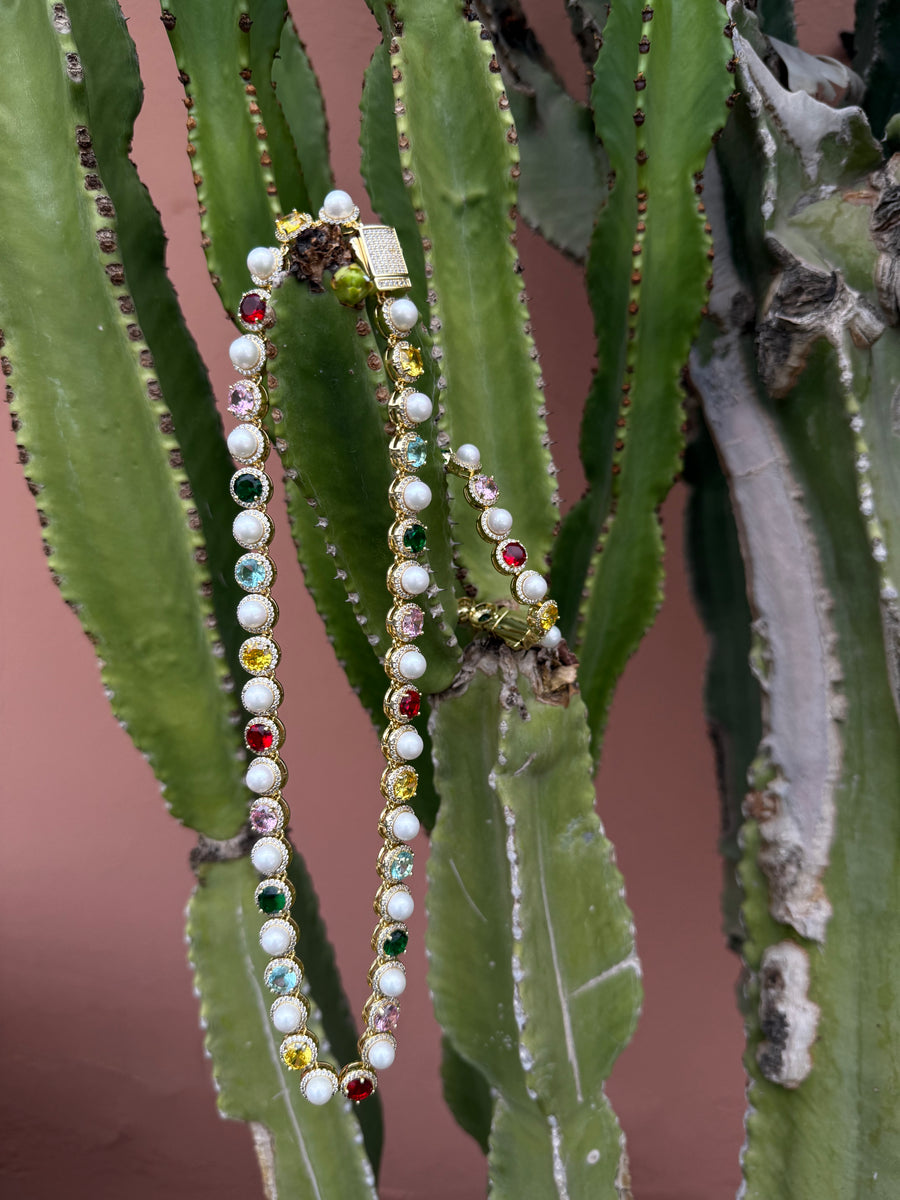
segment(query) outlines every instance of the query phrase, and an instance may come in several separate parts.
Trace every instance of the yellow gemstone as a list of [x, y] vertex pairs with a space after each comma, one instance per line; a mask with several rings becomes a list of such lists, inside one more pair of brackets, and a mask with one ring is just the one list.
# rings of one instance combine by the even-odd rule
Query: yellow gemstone
[[394, 796], [404, 802], [408, 801], [415, 796], [417, 787], [417, 774], [411, 767], [402, 767], [394, 778], [393, 789]]
[[541, 608], [539, 615], [539, 622], [542, 632], [547, 633], [554, 625], [558, 618], [558, 607], [554, 601], [550, 601]]
[[292, 237], [298, 233], [304, 225], [307, 219], [305, 215], [294, 211], [286, 217], [276, 222], [276, 227], [280, 235], [285, 239]]
[[247, 670], [253, 672], [264, 671], [272, 665], [273, 655], [271, 651], [265, 647], [243, 646], [240, 651], [240, 660], [243, 667]]
[[288, 1068], [294, 1070], [302, 1069], [310, 1065], [314, 1060], [314, 1049], [310, 1043], [298, 1043], [285, 1048], [282, 1053], [282, 1060]]
[[424, 370], [421, 352], [417, 348], [410, 345], [400, 345], [395, 352], [395, 359], [398, 370], [409, 377], [416, 378], [422, 375]]

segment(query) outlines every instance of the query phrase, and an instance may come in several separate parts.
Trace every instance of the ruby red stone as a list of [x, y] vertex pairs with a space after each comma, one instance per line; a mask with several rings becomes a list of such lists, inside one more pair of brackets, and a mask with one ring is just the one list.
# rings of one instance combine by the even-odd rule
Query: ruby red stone
[[256, 753], [260, 753], [271, 748], [274, 742], [274, 735], [271, 729], [261, 723], [254, 723], [247, 727], [245, 735], [247, 746]]
[[266, 313], [266, 302], [265, 298], [256, 293], [249, 293], [242, 298], [239, 308], [240, 317], [246, 324], [258, 324], [264, 320]]
[[374, 1085], [371, 1079], [364, 1077], [351, 1079], [347, 1082], [346, 1091], [348, 1098], [356, 1102], [359, 1102], [371, 1096], [374, 1090]]
[[519, 568], [525, 564], [527, 556], [526, 551], [523, 545], [516, 541], [511, 541], [504, 546], [502, 552], [502, 557], [505, 564], [512, 568]]
[[399, 703], [398, 707], [400, 714], [410, 719], [416, 718], [420, 710], [421, 698], [420, 693], [415, 689], [410, 689], [404, 693]]

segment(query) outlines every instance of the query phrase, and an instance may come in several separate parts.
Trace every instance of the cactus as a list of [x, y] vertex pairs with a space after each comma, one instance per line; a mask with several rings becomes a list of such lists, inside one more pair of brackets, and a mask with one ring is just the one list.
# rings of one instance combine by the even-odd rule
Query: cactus
[[[640, 970], [621, 878], [593, 806], [592, 775], [616, 681], [662, 601], [662, 542], [656, 513], [682, 463], [694, 491], [689, 528], [698, 602], [714, 638], [707, 697], [722, 771], [725, 934], [742, 956], [750, 1103], [743, 1194], [771, 1199], [896, 1193], [900, 1168], [895, 1099], [898, 958], [895, 947], [898, 742], [896, 400], [900, 370], [895, 204], [900, 182], [860, 109], [834, 109], [777, 81], [765, 34], [793, 40], [790, 5], [760, 4], [758, 21], [733, 0], [728, 12], [682, 0], [568, 4], [573, 33], [593, 79], [589, 101], [569, 96], [515, 1], [372, 0], [382, 37], [362, 85], [362, 173], [374, 209], [400, 232], [422, 321], [416, 334], [437, 412], [422, 473], [434, 496], [428, 519], [429, 619], [423, 639], [430, 713], [415, 808], [432, 835], [428, 872], [429, 985], [444, 1038], [444, 1092], [455, 1117], [487, 1152], [492, 1196], [629, 1197], [626, 1143], [603, 1087], [640, 1011]], [[50, 568], [96, 648], [112, 707], [155, 769], [172, 815], [199, 834], [187, 936], [222, 1112], [250, 1123], [268, 1196], [374, 1197], [383, 1118], [377, 1101], [312, 1108], [281, 1066], [265, 997], [233, 690], [240, 678], [227, 451], [207, 377], [163, 269], [163, 229], [127, 153], [142, 90], [134, 50], [115, 0], [38, 1], [0, 11], [0, 118], [9, 164], [0, 178], [0, 358], [26, 476], [40, 511]], [[287, 279], [278, 292], [267, 430], [279, 450], [297, 558], [346, 675], [379, 729], [384, 677], [389, 464], [383, 405], [392, 390], [372, 306], [342, 307], [325, 281]], [[319, 86], [297, 29], [280, 0], [174, 0], [162, 13], [186, 94], [188, 147], [209, 274], [230, 317], [247, 283], [246, 250], [271, 243], [274, 218], [295, 208], [315, 212], [333, 182]], [[515, 212], [586, 269], [599, 365], [585, 407], [581, 445], [589, 491], [561, 522], [539, 368], [515, 246]], [[502, 595], [458, 478], [443, 471], [446, 447], [477, 442], [537, 566], [549, 566], [568, 646], [519, 649], [474, 632], [460, 617]], [[304, 862], [296, 852], [290, 867], [315, 1035], [344, 1059], [355, 1057], [356, 1032]], [[891, 127], [896, 22], [889, 5], [860, 5], [857, 58], [876, 135]], [[42, 236], [19, 236], [22, 211]]]

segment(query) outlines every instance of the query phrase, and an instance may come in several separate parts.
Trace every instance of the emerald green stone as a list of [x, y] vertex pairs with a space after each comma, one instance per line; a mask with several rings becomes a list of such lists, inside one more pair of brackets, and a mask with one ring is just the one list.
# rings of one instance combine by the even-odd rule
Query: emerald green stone
[[260, 499], [263, 493], [263, 482], [259, 477], [249, 474], [239, 475], [234, 482], [234, 493], [242, 503], [252, 503]]
[[406, 950], [408, 943], [408, 933], [402, 930], [395, 930], [385, 939], [382, 945], [382, 950], [385, 955], [393, 957], [401, 955]]
[[350, 307], [359, 307], [372, 290], [372, 282], [358, 264], [348, 264], [335, 271], [331, 281], [331, 286], [341, 304]]
[[257, 896], [257, 904], [261, 911], [267, 914], [282, 912], [287, 906], [287, 895], [281, 888], [271, 885], [262, 889]]
[[413, 553], [417, 554], [426, 548], [426, 530], [421, 524], [414, 524], [407, 527], [403, 535], [403, 547]]

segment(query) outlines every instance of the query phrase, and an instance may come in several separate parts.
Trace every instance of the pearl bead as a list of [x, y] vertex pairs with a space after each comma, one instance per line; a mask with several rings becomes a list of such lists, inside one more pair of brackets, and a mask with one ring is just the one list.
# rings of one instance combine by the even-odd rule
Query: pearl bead
[[407, 729], [396, 739], [396, 750], [399, 757], [407, 761], [417, 758], [422, 752], [424, 744], [419, 734], [414, 729]]
[[323, 1076], [313, 1076], [308, 1080], [303, 1094], [308, 1101], [317, 1106], [321, 1106], [327, 1103], [334, 1093], [333, 1085], [330, 1079]]
[[526, 574], [519, 582], [519, 590], [523, 598], [532, 603], [538, 602], [544, 598], [548, 589], [547, 581], [538, 572]]
[[346, 219], [352, 216], [355, 205], [351, 197], [347, 192], [340, 190], [333, 190], [327, 194], [323, 202], [322, 208], [328, 218], [335, 221]]
[[282, 870], [284, 862], [284, 852], [282, 844], [276, 839], [263, 838], [253, 846], [250, 857], [253, 865], [262, 875], [270, 875], [277, 874]]
[[510, 532], [513, 522], [512, 514], [508, 510], [498, 507], [487, 509], [486, 522], [491, 532], [498, 536], [504, 536]]
[[237, 611], [237, 617], [240, 624], [245, 630], [251, 631], [263, 628], [267, 625], [269, 618], [269, 611], [267, 605], [261, 600], [255, 596], [247, 596], [240, 601]]
[[299, 1003], [291, 998], [283, 998], [274, 1005], [271, 1013], [273, 1024], [278, 1031], [284, 1034], [290, 1034], [302, 1028], [305, 1019], [303, 1011]]
[[390, 967], [379, 976], [379, 989], [385, 996], [394, 997], [402, 994], [406, 986], [406, 975], [400, 968]]
[[409, 564], [402, 572], [400, 579], [402, 588], [410, 595], [418, 595], [424, 592], [429, 586], [429, 576], [427, 570], [417, 564]]
[[276, 692], [266, 681], [258, 680], [253, 682], [242, 691], [242, 701], [247, 711], [257, 714], [265, 713], [272, 707], [276, 699]]
[[257, 759], [251, 764], [246, 773], [245, 780], [247, 787], [252, 791], [258, 794], [263, 794], [272, 790], [278, 782], [279, 774], [275, 766], [270, 762], [264, 759]]
[[422, 511], [430, 504], [432, 497], [431, 489], [423, 481], [416, 479], [411, 479], [406, 485], [403, 492], [403, 503], [410, 510], [414, 512]]
[[[292, 926], [285, 921], [275, 920], [266, 923], [262, 928], [259, 935], [260, 946], [270, 956], [281, 956], [287, 953], [292, 949], [294, 942], [294, 932]], [[280, 1028], [276, 1020], [276, 1028]]]
[[243, 336], [234, 340], [229, 347], [229, 354], [232, 363], [236, 369], [241, 370], [252, 371], [260, 365], [263, 357], [260, 347], [250, 336]]
[[249, 424], [241, 424], [232, 429], [227, 438], [227, 445], [230, 453], [235, 459], [248, 461], [257, 457], [261, 450], [261, 438], [255, 427]]
[[384, 1070], [391, 1066], [395, 1059], [396, 1050], [393, 1042], [385, 1038], [379, 1038], [369, 1044], [366, 1050], [366, 1056], [370, 1065], [376, 1070]]
[[558, 646], [562, 639], [561, 632], [557, 626], [553, 626], [541, 640], [540, 644], [549, 649], [554, 649]]
[[408, 891], [399, 891], [390, 897], [387, 906], [387, 913], [390, 918], [397, 921], [407, 921], [414, 911], [414, 899]]
[[406, 397], [405, 404], [406, 415], [409, 422], [416, 424], [426, 420], [432, 415], [433, 407], [431, 399], [422, 392], [414, 392]]
[[276, 256], [271, 249], [264, 247], [256, 247], [250, 251], [246, 260], [248, 269], [251, 274], [261, 279], [268, 279], [275, 271], [277, 264]]
[[397, 667], [399, 672], [405, 679], [412, 680], [419, 679], [425, 673], [427, 666], [426, 658], [417, 650], [408, 650], [399, 657]]
[[480, 465], [480, 450], [474, 444], [466, 443], [459, 446], [455, 456], [458, 462], [467, 467], [473, 469], [477, 469]]
[[255, 545], [265, 537], [269, 525], [263, 515], [253, 510], [243, 510], [235, 518], [233, 522], [233, 536], [239, 544], [246, 547]]
[[393, 300], [390, 309], [390, 321], [399, 331], [407, 332], [415, 326], [419, 316], [418, 310], [415, 304], [407, 298], [398, 298]]
[[391, 830], [393, 837], [399, 841], [408, 842], [416, 837], [420, 828], [420, 822], [414, 813], [400, 811], [394, 818], [391, 824]]

